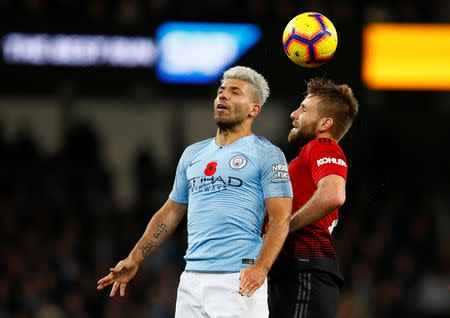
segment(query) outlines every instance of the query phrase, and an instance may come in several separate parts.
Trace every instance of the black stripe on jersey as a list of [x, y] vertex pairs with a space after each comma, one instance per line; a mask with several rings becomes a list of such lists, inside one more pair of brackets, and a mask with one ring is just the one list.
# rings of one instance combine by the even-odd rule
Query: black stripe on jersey
[[331, 139], [329, 138], [327, 138], [328, 143], [331, 143]]
[[322, 138], [317, 139], [319, 140], [319, 143], [322, 143]]

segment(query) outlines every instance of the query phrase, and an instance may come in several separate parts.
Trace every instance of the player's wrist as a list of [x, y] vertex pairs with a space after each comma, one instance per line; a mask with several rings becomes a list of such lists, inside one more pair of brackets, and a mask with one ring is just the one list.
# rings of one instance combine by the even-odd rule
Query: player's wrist
[[257, 267], [267, 275], [271, 268], [271, 264], [269, 264], [266, 262], [256, 260], [254, 267], [255, 266]]
[[138, 266], [139, 266], [144, 259], [141, 254], [137, 251], [133, 250], [128, 256], [127, 258], [132, 262]]

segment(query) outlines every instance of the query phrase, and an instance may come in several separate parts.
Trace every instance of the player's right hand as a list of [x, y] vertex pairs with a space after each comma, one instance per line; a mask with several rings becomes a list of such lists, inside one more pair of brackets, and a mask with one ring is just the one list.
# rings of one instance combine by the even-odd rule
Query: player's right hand
[[119, 262], [114, 268], [110, 268], [110, 273], [106, 276], [101, 279], [97, 282], [97, 290], [101, 290], [105, 287], [113, 284], [110, 294], [110, 298], [114, 296], [119, 288], [120, 286], [120, 296], [124, 296], [127, 283], [134, 277], [138, 269], [139, 265], [135, 262], [128, 258]]
[[252, 296], [255, 291], [261, 287], [265, 280], [267, 276], [268, 272], [264, 267], [254, 264], [254, 265], [241, 269], [240, 274], [239, 294], [243, 296], [248, 296], [248, 297]]

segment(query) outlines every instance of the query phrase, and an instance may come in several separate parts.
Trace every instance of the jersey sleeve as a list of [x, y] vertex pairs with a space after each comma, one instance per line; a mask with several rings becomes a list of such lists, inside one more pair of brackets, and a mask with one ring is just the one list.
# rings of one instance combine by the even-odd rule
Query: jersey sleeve
[[288, 171], [288, 167], [285, 156], [279, 148], [275, 146], [273, 146], [259, 153], [259, 157], [261, 172], [261, 183], [264, 199], [275, 197], [293, 197], [293, 193]]
[[169, 193], [169, 198], [173, 201], [183, 204], [188, 204], [188, 199], [189, 195], [188, 188], [188, 184], [186, 172], [188, 161], [188, 155], [190, 152], [188, 147], [183, 153], [179, 161], [177, 166], [175, 178], [172, 190], [170, 194]]
[[341, 148], [337, 144], [327, 143], [318, 143], [310, 149], [309, 163], [310, 169], [314, 182], [316, 186], [320, 179], [326, 176], [331, 174], [335, 174], [341, 176], [347, 181], [347, 161], [343, 152]]

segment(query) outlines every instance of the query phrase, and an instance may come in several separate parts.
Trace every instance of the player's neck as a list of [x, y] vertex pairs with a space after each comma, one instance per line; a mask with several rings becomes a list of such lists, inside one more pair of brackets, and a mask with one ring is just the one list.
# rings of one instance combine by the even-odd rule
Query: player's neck
[[216, 144], [220, 146], [225, 146], [229, 145], [238, 140], [244, 137], [251, 135], [252, 133], [251, 129], [245, 129], [244, 127], [240, 126], [241, 127], [237, 127], [230, 129], [225, 130], [223, 129], [217, 128], [216, 139]]
[[337, 142], [340, 140], [338, 140], [333, 136], [332, 135], [332, 134], [325, 132], [324, 133], [320, 133], [315, 137], [318, 138], [328, 138], [333, 140]]

